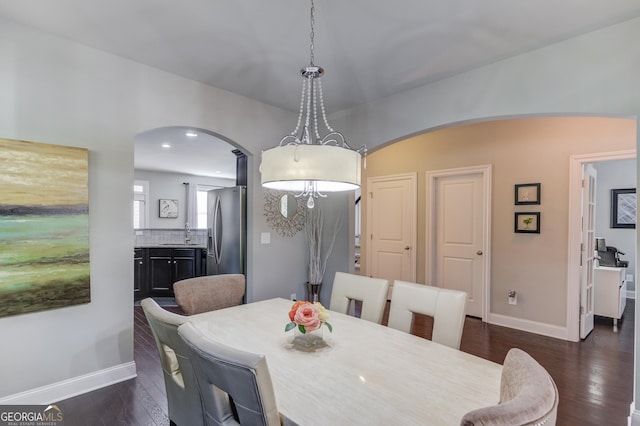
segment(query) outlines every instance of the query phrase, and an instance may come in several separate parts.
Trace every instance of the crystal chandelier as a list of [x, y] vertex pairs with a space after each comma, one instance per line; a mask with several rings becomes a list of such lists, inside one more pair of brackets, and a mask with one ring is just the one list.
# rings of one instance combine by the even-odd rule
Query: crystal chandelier
[[311, 0], [310, 65], [300, 70], [303, 81], [299, 113], [296, 127], [291, 133], [283, 137], [277, 147], [263, 151], [260, 169], [262, 186], [271, 189], [295, 192], [297, 197], [307, 197], [307, 208], [313, 208], [318, 197], [326, 197], [326, 192], [332, 192], [353, 190], [360, 187], [361, 165], [362, 155], [366, 155], [366, 149], [364, 145], [356, 151], [346, 143], [344, 136], [329, 125], [326, 115], [320, 78], [325, 73], [322, 68], [314, 64], [314, 14], [315, 10], [314, 1]]

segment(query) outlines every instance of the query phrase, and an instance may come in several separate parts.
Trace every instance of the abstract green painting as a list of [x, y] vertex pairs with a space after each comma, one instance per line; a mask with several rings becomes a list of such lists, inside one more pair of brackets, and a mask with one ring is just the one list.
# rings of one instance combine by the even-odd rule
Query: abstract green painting
[[0, 139], [0, 317], [21, 314], [90, 302], [89, 226], [88, 205], [88, 153], [86, 149], [14, 140]]

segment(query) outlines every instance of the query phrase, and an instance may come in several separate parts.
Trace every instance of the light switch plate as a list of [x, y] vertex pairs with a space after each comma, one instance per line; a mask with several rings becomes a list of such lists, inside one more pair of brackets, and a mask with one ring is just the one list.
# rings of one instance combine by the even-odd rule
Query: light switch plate
[[634, 282], [634, 278], [633, 274], [627, 274], [626, 276], [626, 280], [629, 284], [630, 283]]
[[264, 232], [262, 233], [261, 234], [261, 244], [270, 244], [270, 238], [271, 234], [268, 232]]

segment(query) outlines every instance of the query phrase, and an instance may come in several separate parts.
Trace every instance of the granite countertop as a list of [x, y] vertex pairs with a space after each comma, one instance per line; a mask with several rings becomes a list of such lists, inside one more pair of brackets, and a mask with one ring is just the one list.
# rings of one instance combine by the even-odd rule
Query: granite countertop
[[206, 249], [206, 244], [192, 243], [157, 243], [155, 244], [146, 244], [136, 245], [135, 248], [197, 248]]

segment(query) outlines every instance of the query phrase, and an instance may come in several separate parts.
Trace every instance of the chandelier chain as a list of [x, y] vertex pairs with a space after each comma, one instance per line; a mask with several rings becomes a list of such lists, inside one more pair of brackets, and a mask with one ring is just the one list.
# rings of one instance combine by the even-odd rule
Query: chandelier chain
[[317, 90], [315, 82], [315, 79], [311, 79], [310, 82], [312, 86], [313, 90], [313, 108], [314, 126], [316, 138], [318, 140], [320, 140], [321, 136], [320, 135], [318, 122], [317, 99]]
[[314, 64], [314, 40], [315, 32], [314, 34], [315, 18], [315, 7], [314, 2], [315, 1], [311, 0], [310, 23], [311, 23], [310, 36], [310, 63], [312, 67]]
[[[306, 112], [305, 129], [309, 130], [310, 121], [311, 117], [312, 95], [312, 86], [313, 88], [312, 82], [313, 80], [314, 79], [310, 78], [305, 81], [308, 85], [307, 102]], [[307, 140], [302, 140], [303, 143], [311, 143], [311, 141]]]
[[296, 126], [294, 130], [290, 133], [291, 136], [295, 136], [299, 132], [302, 120], [303, 113], [304, 109], [305, 91], [306, 85], [306, 80], [303, 79], [302, 84], [301, 97], [300, 104], [299, 113]]
[[334, 130], [329, 124], [327, 119], [326, 114], [323, 97], [323, 93], [321, 80], [318, 80], [319, 88], [320, 99], [320, 103], [321, 111], [324, 123], [329, 132], [334, 132]]

